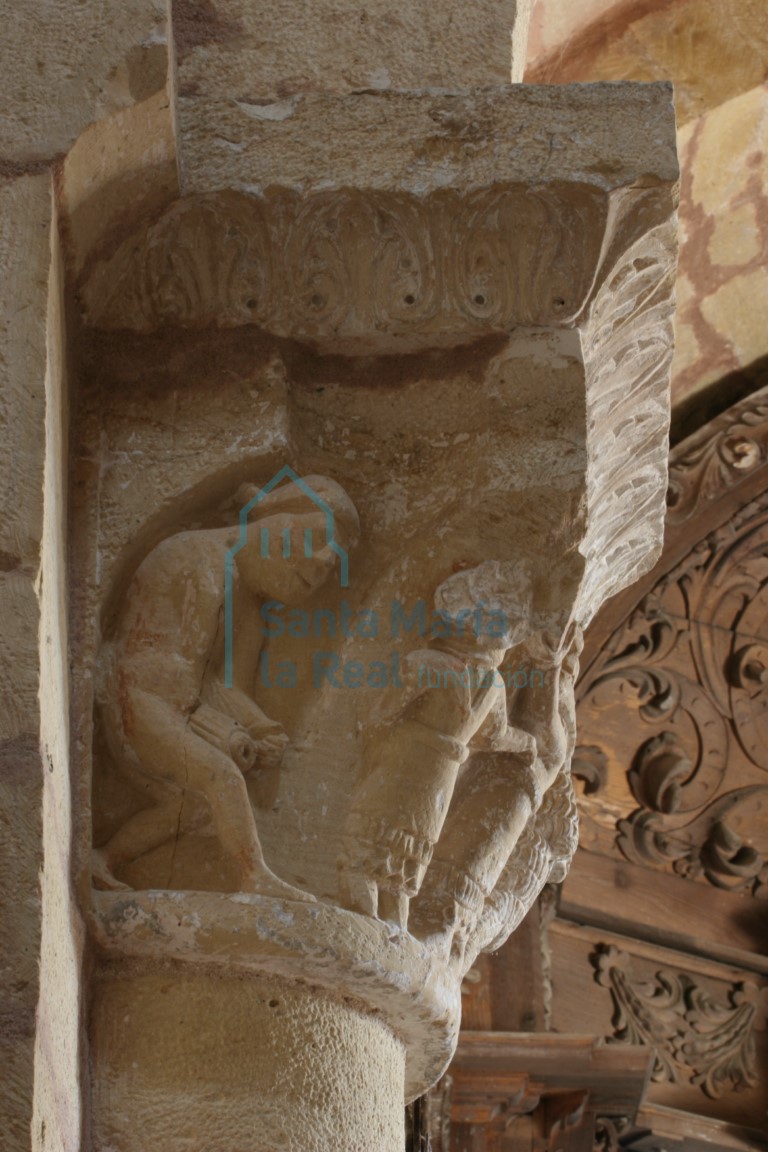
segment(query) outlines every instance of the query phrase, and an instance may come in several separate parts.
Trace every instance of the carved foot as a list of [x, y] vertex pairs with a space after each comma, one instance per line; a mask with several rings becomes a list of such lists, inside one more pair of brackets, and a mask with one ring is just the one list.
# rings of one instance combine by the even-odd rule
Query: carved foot
[[379, 888], [378, 919], [395, 925], [403, 931], [407, 930], [409, 906], [409, 897], [401, 891], [395, 891]]
[[341, 906], [350, 911], [375, 919], [385, 921], [404, 931], [408, 928], [409, 896], [402, 888], [389, 887], [385, 884], [372, 878], [364, 872], [341, 866], [339, 880], [339, 899]]
[[361, 872], [341, 868], [339, 879], [339, 903], [346, 909], [373, 918], [377, 916], [378, 898], [378, 888], [376, 883]]
[[101, 849], [94, 849], [92, 853], [92, 884], [95, 889], [103, 891], [131, 891], [130, 886], [118, 880], [113, 874], [109, 867], [106, 852]]
[[467, 909], [454, 900], [441, 907], [434, 907], [427, 910], [421, 908], [418, 917], [414, 915], [410, 930], [412, 935], [425, 944], [442, 952], [447, 960], [459, 966], [463, 965], [468, 940], [474, 927], [476, 917], [468, 913]]
[[240, 891], [288, 900], [307, 902], [316, 902], [314, 896], [279, 879], [265, 866], [244, 879]]

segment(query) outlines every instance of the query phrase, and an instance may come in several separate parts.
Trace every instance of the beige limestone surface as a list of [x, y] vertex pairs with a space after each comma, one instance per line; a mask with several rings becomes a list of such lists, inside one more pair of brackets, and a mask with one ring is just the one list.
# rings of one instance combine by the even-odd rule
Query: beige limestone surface
[[[9, 902], [8, 921], [19, 951], [9, 958], [10, 1146], [44, 1152], [143, 1152], [150, 1143], [170, 1152], [346, 1148], [394, 1152], [402, 1146], [402, 1105], [438, 1079], [456, 1046], [462, 976], [479, 950], [497, 946], [519, 922], [545, 882], [563, 878], [577, 841], [570, 763], [580, 630], [602, 600], [652, 564], [659, 546], [665, 472], [676, 164], [669, 88], [508, 89], [521, 74], [528, 5], [412, 6], [402, 14], [341, 4], [249, 6], [224, 1], [86, 4], [15, 8], [6, 104], [20, 108], [0, 147], [7, 174], [57, 161], [56, 172], [4, 184], [1, 252], [10, 271], [2, 404], [16, 430], [2, 479], [7, 515], [0, 577], [12, 618], [3, 663], [10, 824], [1, 862], [6, 893], [20, 876], [27, 903]], [[222, 544], [233, 545], [243, 502], [284, 465], [321, 487], [344, 517], [349, 581], [330, 542], [305, 564], [298, 533], [322, 528], [303, 496], [289, 495], [272, 529], [288, 530], [294, 552], [262, 556], [252, 541], [237, 560], [237, 691], [227, 686], [222, 631], [227, 592]], [[259, 603], [292, 592], [311, 611], [377, 610], [380, 634], [265, 635]], [[498, 640], [392, 632], [391, 607], [472, 610], [497, 599], [510, 615]], [[86, 1005], [72, 880], [89, 929], [87, 971], [95, 979]], [[419, 682], [419, 668], [456, 677], [437, 688]], [[262, 668], [295, 665], [295, 689]], [[471, 684], [476, 667], [513, 679]], [[341, 675], [316, 673], [318, 648]], [[68, 517], [71, 571], [63, 562]]]
[[79, 1152], [83, 1134], [83, 1112], [81, 1096], [81, 1019], [83, 1002], [82, 963], [84, 936], [81, 917], [73, 889], [73, 818], [70, 743], [70, 679], [68, 629], [67, 530], [68, 519], [69, 353], [65, 315], [64, 265], [58, 238], [58, 218], [54, 216], [51, 232], [51, 263], [48, 287], [46, 390], [43, 536], [39, 584], [41, 609], [39, 644], [40, 676], [40, 737], [45, 759], [42, 813], [43, 818], [42, 923], [40, 954], [40, 986], [36, 1027], [34, 1114], [32, 1124], [34, 1148]]
[[[264, 780], [259, 822], [267, 853], [279, 874], [329, 899], [335, 892], [340, 811], [360, 756], [360, 739], [370, 711], [396, 706], [397, 691], [335, 689], [325, 680], [312, 692], [314, 650], [328, 647], [346, 659], [389, 660], [394, 649], [404, 655], [415, 640], [402, 631], [390, 636], [390, 604], [400, 599], [409, 613], [419, 596], [431, 602], [432, 591], [457, 560], [470, 568], [487, 558], [485, 535], [500, 516], [510, 524], [508, 542], [494, 542], [494, 558], [514, 560], [522, 539], [538, 566], [543, 611], [548, 597], [544, 575], [549, 541], [555, 533], [567, 568], [583, 564], [573, 549], [584, 528], [583, 481], [586, 424], [584, 373], [579, 342], [573, 334], [521, 333], [507, 345], [473, 344], [461, 358], [449, 351], [395, 361], [342, 362], [311, 355], [282, 363], [278, 349], [247, 331], [239, 358], [227, 357], [222, 333], [216, 342], [208, 338], [208, 361], [200, 361], [201, 339], [177, 342], [174, 373], [141, 357], [137, 341], [119, 357], [109, 352], [110, 376], [101, 357], [93, 363], [95, 389], [79, 419], [83, 485], [79, 517], [83, 530], [98, 530], [98, 546], [78, 563], [77, 585], [104, 637], [114, 634], [127, 587], [139, 563], [157, 541], [201, 523], [232, 524], [234, 494], [242, 481], [267, 478], [286, 457], [301, 463], [302, 474], [333, 474], [352, 498], [360, 516], [363, 541], [351, 557], [350, 589], [342, 591], [334, 579], [305, 606], [337, 613], [342, 597], [352, 609], [377, 609], [383, 622], [378, 638], [304, 640], [285, 636], [271, 642], [271, 660], [296, 659], [302, 672], [298, 693], [259, 683], [258, 702], [288, 730], [292, 743], [277, 774]], [[204, 880], [205, 856], [181, 846], [175, 867], [193, 867], [194, 885], [221, 886], [216, 869]], [[201, 426], [200, 411], [214, 380], [217, 397], [217, 420]], [[541, 414], [541, 431], [535, 441], [518, 419], [521, 412]], [[392, 532], [409, 545], [405, 554], [391, 552]], [[550, 461], [546, 480], [537, 473], [538, 452]], [[136, 873], [132, 886], [154, 886], [149, 873]], [[307, 821], [320, 787], [325, 799], [320, 812]], [[143, 866], [166, 874], [163, 854]], [[121, 793], [113, 772], [109, 791], [115, 805]], [[258, 430], [248, 418], [254, 404], [261, 416]], [[290, 789], [283, 800], [268, 795], [274, 787]], [[163, 403], [148, 404], [163, 382]], [[173, 423], [173, 444], [167, 444], [168, 421]], [[478, 471], [477, 450], [486, 457]], [[465, 507], [455, 506], [459, 490]]]
[[126, 229], [152, 216], [178, 196], [179, 188], [172, 106], [166, 86], [151, 96], [91, 125], [81, 135], [68, 153], [62, 166], [60, 188], [70, 275], [76, 280], [87, 261], [109, 249], [116, 235], [123, 235]]
[[0, 259], [5, 273], [0, 283], [2, 326], [2, 355], [0, 359], [0, 433], [4, 442], [0, 462], [0, 492], [4, 512], [0, 529], [0, 610], [3, 616], [0, 637], [0, 913], [0, 977], [2, 1001], [0, 1103], [4, 1140], [14, 1152], [28, 1147], [32, 1113], [35, 1018], [39, 987], [38, 967], [41, 936], [42, 796], [44, 767], [40, 737], [39, 582], [43, 528], [43, 484], [46, 444], [40, 433], [46, 418], [46, 345], [48, 280], [51, 261], [52, 187], [50, 176], [41, 174], [0, 185]]
[[0, 76], [0, 172], [15, 174], [30, 168], [40, 171], [56, 157], [63, 157], [89, 124], [142, 100], [165, 87], [167, 71], [167, 4], [162, 0], [84, 0], [76, 3], [64, 1], [26, 0], [20, 4], [3, 4], [3, 67]]
[[[73, 492], [74, 632], [75, 741], [84, 812], [92, 779], [94, 858], [85, 819], [78, 826], [78, 879], [85, 892], [93, 873], [91, 932], [103, 962], [131, 958], [124, 980], [141, 985], [141, 964], [180, 964], [191, 979], [285, 980], [349, 997], [405, 1043], [405, 1097], [416, 1096], [442, 1072], [456, 1043], [460, 978], [478, 951], [503, 941], [547, 879], [563, 876], [575, 844], [575, 809], [568, 768], [574, 741], [572, 694], [581, 626], [604, 598], [652, 564], [658, 548], [665, 486], [676, 166], [670, 89], [604, 85], [589, 90], [309, 93], [266, 104], [221, 99], [215, 70], [180, 98], [179, 143], [183, 198], [106, 237], [81, 264], [77, 300], [84, 320]], [[348, 582], [331, 556], [301, 560], [298, 532], [321, 527], [300, 493], [256, 509], [233, 589], [240, 652], [233, 691], [224, 681], [225, 550], [237, 539], [239, 508], [285, 464], [329, 494], [335, 511], [351, 504], [359, 527], [340, 540], [348, 552]], [[513, 619], [498, 642], [447, 642], [392, 625], [392, 615], [451, 603], [468, 611], [501, 597]], [[328, 618], [374, 611], [379, 632], [265, 633], [258, 612], [276, 588], [293, 607]], [[468, 677], [476, 665], [492, 672], [539, 671], [530, 691], [419, 684], [419, 668]], [[99, 1126], [141, 1106], [128, 1079], [95, 1062], [92, 1085]], [[267, 524], [292, 550], [260, 557], [256, 533]]]
[[234, 1149], [256, 1152], [361, 1152], [391, 1152], [404, 1145], [403, 1046], [382, 1022], [341, 1000], [327, 999], [316, 991], [268, 978], [254, 982], [223, 975], [217, 978], [167, 968], [153, 970], [105, 970], [94, 988], [91, 1028], [91, 1059], [99, 1071], [94, 1109], [94, 1147], [122, 1152], [146, 1152], [147, 1148]]
[[54, 1148], [69, 1152], [80, 1148], [79, 1042], [80, 958], [82, 935], [71, 889], [71, 821], [68, 710], [67, 610], [65, 570], [66, 494], [66, 346], [63, 310], [63, 269], [58, 243], [53, 181], [50, 174], [5, 181], [1, 189], [0, 257], [3, 267], [0, 427], [5, 438], [0, 483], [4, 509], [0, 571], [2, 630], [0, 645], [0, 779], [2, 822], [0, 841], [0, 915], [2, 919], [2, 1026], [0, 1033], [4, 1072], [0, 1089], [5, 1145], [10, 1149]]
[[186, 99], [201, 89], [218, 99], [246, 102], [266, 118], [279, 116], [279, 104], [297, 94], [315, 91], [337, 92], [395, 89], [465, 88], [478, 84], [503, 84], [522, 79], [531, 0], [489, 0], [482, 4], [469, 5], [453, 0], [438, 4], [414, 3], [395, 8], [378, 0], [361, 5], [344, 0], [278, 0], [266, 6], [245, 5], [234, 0], [216, 0], [208, 4], [179, 0], [174, 5], [174, 39], [178, 63], [179, 96]]
[[[87, 323], [97, 327], [151, 330], [166, 324], [256, 324], [279, 336], [297, 338], [329, 353], [402, 353], [460, 343], [523, 325], [567, 325], [581, 321], [617, 255], [668, 214], [670, 191], [678, 172], [670, 134], [673, 120], [668, 86], [591, 86], [573, 94], [562, 89], [484, 89], [465, 94], [396, 93], [298, 97], [285, 120], [255, 123], [231, 104], [215, 106], [235, 123], [212, 147], [204, 114], [194, 108], [181, 146], [186, 197], [92, 263], [79, 291]], [[224, 181], [240, 189], [195, 195], [195, 190], [220, 187]], [[242, 138], [235, 155], [228, 146], [239, 133]]]
[[[384, 927], [385, 921], [339, 910], [337, 863], [350, 795], [365, 762], [367, 733], [397, 721], [407, 701], [397, 684], [358, 687], [312, 678], [318, 648], [341, 660], [389, 667], [429, 641], [389, 633], [389, 608], [396, 599], [410, 612], [419, 596], [430, 604], [434, 589], [458, 565], [469, 570], [490, 560], [511, 565], [525, 556], [532, 567], [534, 612], [563, 630], [582, 583], [583, 560], [576, 549], [591, 519], [584, 477], [589, 458], [584, 362], [577, 333], [520, 332], [509, 344], [471, 345], [462, 366], [451, 351], [404, 358], [398, 369], [384, 357], [349, 363], [307, 354], [281, 362], [278, 347], [248, 331], [233, 342], [234, 333], [175, 335], [173, 359], [157, 358], [158, 337], [101, 336], [85, 407], [80, 413], [77, 570], [79, 632], [76, 651], [95, 653], [101, 639], [120, 635], [121, 613], [141, 561], [162, 539], [186, 539], [233, 521], [232, 494], [244, 480], [264, 483], [286, 454], [306, 475], [334, 473], [357, 507], [364, 544], [350, 553], [350, 586], [343, 594], [334, 580], [316, 591], [305, 607], [336, 613], [342, 596], [353, 610], [375, 608], [384, 622], [379, 638], [270, 638], [267, 652], [273, 668], [293, 660], [299, 681], [292, 690], [258, 677], [252, 695], [263, 714], [281, 725], [290, 741], [278, 766], [255, 772], [248, 789], [264, 855], [274, 875], [315, 896], [323, 908], [261, 898], [259, 938], [245, 935], [249, 903], [231, 905], [242, 917], [241, 944], [216, 942], [215, 925], [225, 914], [224, 893], [240, 886], [207, 807], [176, 806], [177, 832], [118, 872], [119, 881], [135, 889], [206, 889], [221, 908], [198, 904], [194, 892], [177, 892], [180, 924], [165, 938], [130, 892], [101, 893], [97, 915], [109, 933], [103, 945], [113, 956], [142, 938], [157, 955], [203, 964], [207, 949], [234, 970], [265, 971], [278, 941], [292, 963], [282, 974], [343, 988], [394, 1021], [401, 1012], [410, 1022], [409, 1060], [429, 1052], [429, 1064], [409, 1077], [409, 1097], [431, 1082], [449, 1057], [455, 1036], [458, 978], [475, 950], [508, 931], [555, 863], [547, 838], [532, 840], [521, 875], [508, 873], [506, 903], [490, 904], [479, 935], [458, 925], [425, 949], [417, 944], [404, 974], [416, 998], [396, 1013], [386, 949], [364, 962], [360, 935], [343, 964], [338, 955], [344, 922], [359, 920]], [[98, 845], [104, 845], [142, 805], [142, 779], [125, 773], [104, 743], [105, 720], [96, 709], [94, 817]], [[668, 347], [661, 348], [649, 400], [664, 425], [663, 391]], [[87, 742], [90, 683], [77, 678], [81, 741]], [[634, 561], [645, 563], [654, 534], [649, 520], [648, 536], [627, 535]], [[664, 463], [650, 460], [648, 496], [661, 503]], [[218, 422], [201, 426], [200, 411], [214, 386]], [[330, 947], [319, 928], [328, 915], [341, 917]], [[598, 442], [613, 422], [596, 418], [595, 460], [605, 461]], [[191, 642], [200, 636], [192, 600], [186, 600]], [[221, 578], [222, 565], [199, 569], [211, 586]], [[633, 523], [627, 512], [613, 506], [621, 532]], [[617, 557], [609, 578], [626, 578], [625, 560]], [[612, 513], [596, 508], [596, 517], [611, 534]], [[559, 835], [572, 826], [566, 795]], [[247, 417], [254, 403], [262, 416], [257, 432]], [[552, 565], [552, 541], [563, 558], [558, 573]], [[435, 984], [435, 996], [426, 1001], [415, 990]], [[455, 960], [449, 954], [454, 930], [461, 932]], [[423, 758], [416, 745], [411, 771], [418, 774]], [[377, 970], [375, 1000], [364, 992]], [[610, 450], [624, 463], [626, 442]], [[293, 921], [308, 925], [305, 933], [289, 929]], [[222, 464], [222, 443], [234, 449]], [[150, 492], [155, 515], [145, 519]], [[164, 693], [157, 676], [149, 688]], [[559, 684], [555, 664], [549, 684]]]
[[275, 115], [263, 115], [263, 106], [221, 97], [204, 89], [179, 99], [178, 147], [184, 195], [233, 187], [256, 193], [278, 186], [305, 192], [349, 186], [425, 195], [443, 187], [475, 188], [508, 181], [534, 185], [581, 177], [599, 187], [612, 187], [633, 175], [644, 182], [674, 180], [677, 170], [674, 142], [667, 132], [671, 87], [662, 85], [592, 85], [564, 91], [560, 86], [493, 88], [435, 94], [420, 91], [362, 92], [343, 96], [299, 94], [274, 107]]

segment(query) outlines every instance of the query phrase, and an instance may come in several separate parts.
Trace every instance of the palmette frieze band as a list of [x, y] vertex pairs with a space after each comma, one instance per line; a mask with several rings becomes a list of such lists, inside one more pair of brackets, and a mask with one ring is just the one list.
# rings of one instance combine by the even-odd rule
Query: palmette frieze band
[[581, 315], [593, 291], [604, 258], [635, 240], [643, 214], [664, 217], [666, 205], [652, 190], [637, 191], [618, 206], [604, 189], [576, 182], [537, 187], [509, 184], [464, 191], [446, 189], [424, 196], [345, 188], [307, 196], [282, 189], [251, 196], [235, 191], [198, 195], [177, 202], [93, 269], [80, 292], [87, 324], [103, 328], [131, 328], [145, 333], [169, 325], [188, 327], [211, 324], [227, 327], [254, 324], [276, 334], [341, 349], [406, 351], [466, 342], [519, 325], [569, 325]]

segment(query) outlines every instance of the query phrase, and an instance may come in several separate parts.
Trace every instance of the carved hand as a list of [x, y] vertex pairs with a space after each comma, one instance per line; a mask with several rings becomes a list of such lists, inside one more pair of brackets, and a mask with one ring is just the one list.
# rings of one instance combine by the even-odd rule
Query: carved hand
[[280, 753], [288, 743], [288, 738], [282, 725], [269, 717], [262, 710], [246, 693], [236, 688], [227, 688], [222, 684], [217, 683], [206, 686], [205, 699], [219, 711], [237, 721], [257, 745], [264, 744], [264, 755], [273, 756], [278, 745]]
[[[259, 738], [253, 738], [253, 744], [256, 751], [258, 767], [264, 767], [273, 768], [278, 766], [286, 747], [289, 743], [289, 739], [283, 728], [274, 722], [270, 722], [271, 728], [266, 734]], [[253, 729], [251, 729], [251, 736], [255, 737]]]
[[237, 725], [231, 730], [228, 745], [228, 750], [231, 757], [240, 770], [245, 774], [253, 768], [257, 761], [257, 751], [256, 746], [245, 731]]
[[190, 715], [189, 722], [191, 729], [213, 747], [227, 754], [244, 773], [251, 770], [256, 765], [257, 747], [247, 731], [235, 720], [231, 717], [206, 704], [202, 704]]

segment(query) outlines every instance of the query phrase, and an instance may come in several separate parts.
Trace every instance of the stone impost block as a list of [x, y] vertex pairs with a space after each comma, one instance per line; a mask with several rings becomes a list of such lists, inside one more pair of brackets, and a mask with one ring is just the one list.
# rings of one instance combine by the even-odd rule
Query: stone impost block
[[89, 325], [150, 331], [172, 323], [184, 326], [256, 324], [276, 335], [301, 340], [326, 353], [391, 354], [459, 344], [524, 325], [561, 327], [585, 323], [602, 282], [622, 255], [657, 226], [670, 224], [677, 177], [671, 87], [661, 84], [475, 90], [471, 93], [411, 93], [300, 96], [269, 114], [222, 104], [232, 122], [211, 137], [194, 120], [181, 148], [186, 196], [92, 267], [81, 294]]

